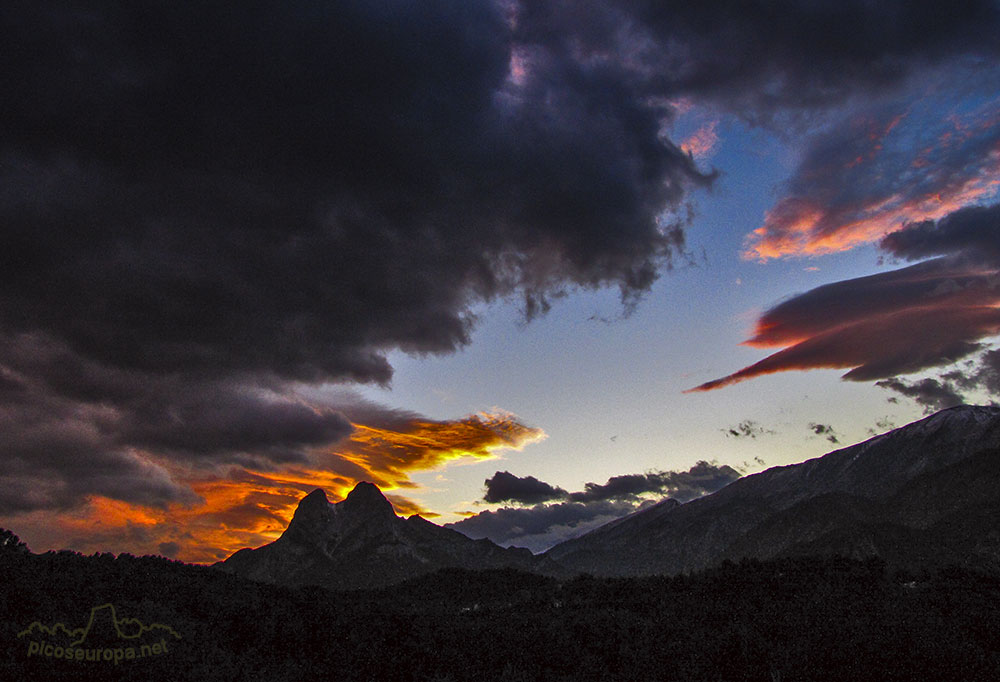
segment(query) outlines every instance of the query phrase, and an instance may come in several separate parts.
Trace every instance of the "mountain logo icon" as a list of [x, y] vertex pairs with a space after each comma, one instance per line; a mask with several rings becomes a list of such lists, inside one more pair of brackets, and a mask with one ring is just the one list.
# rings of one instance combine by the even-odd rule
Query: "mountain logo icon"
[[28, 657], [39, 656], [70, 661], [111, 662], [117, 665], [122, 661], [162, 655], [169, 652], [171, 646], [182, 637], [170, 626], [162, 623], [145, 624], [136, 618], [119, 617], [113, 604], [108, 603], [92, 607], [85, 626], [72, 629], [62, 622], [48, 626], [36, 620], [16, 635], [28, 643]]

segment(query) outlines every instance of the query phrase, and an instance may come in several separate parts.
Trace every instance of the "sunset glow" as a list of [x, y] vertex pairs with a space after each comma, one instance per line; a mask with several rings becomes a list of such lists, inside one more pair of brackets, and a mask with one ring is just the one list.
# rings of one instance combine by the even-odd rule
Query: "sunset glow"
[[[431, 519], [437, 515], [406, 496], [405, 491], [416, 486], [407, 478], [411, 472], [433, 470], [468, 458], [491, 459], [504, 450], [517, 450], [546, 437], [540, 429], [524, 426], [511, 414], [496, 412], [479, 414], [449, 422], [422, 420], [406, 421], [390, 429], [355, 424], [351, 437], [331, 451], [315, 454], [316, 463], [327, 463], [332, 469], [296, 467], [275, 471], [232, 469], [226, 477], [190, 478], [182, 481], [204, 502], [192, 505], [171, 504], [164, 508], [143, 506], [94, 495], [75, 513], [44, 518], [32, 513], [21, 517], [18, 524], [53, 544], [90, 553], [126, 537], [132, 553], [165, 554], [188, 561], [213, 563], [244, 547], [256, 547], [276, 539], [287, 526], [300, 499], [316, 488], [322, 488], [333, 502], [343, 498], [362, 479], [378, 484], [400, 515], [419, 514]], [[346, 463], [355, 467], [353, 476], [337, 474], [334, 470]]]

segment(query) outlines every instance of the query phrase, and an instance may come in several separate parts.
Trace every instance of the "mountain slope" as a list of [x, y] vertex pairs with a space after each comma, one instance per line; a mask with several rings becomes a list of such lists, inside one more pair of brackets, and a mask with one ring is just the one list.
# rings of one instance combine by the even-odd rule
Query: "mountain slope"
[[606, 575], [631, 575], [684, 572], [700, 569], [727, 559], [835, 551], [858, 556], [876, 554], [904, 565], [952, 560], [995, 566], [1000, 558], [995, 510], [1000, 499], [1000, 408], [959, 406], [850, 447], [799, 464], [774, 468], [736, 481], [712, 495], [653, 514], [648, 509], [555, 547], [545, 554], [569, 570]]
[[390, 504], [375, 485], [362, 481], [340, 502], [331, 505], [323, 490], [317, 489], [301, 500], [286, 531], [274, 542], [256, 549], [243, 549], [216, 565], [223, 569], [254, 580], [289, 585], [318, 585], [339, 589], [373, 587], [394, 583], [445, 567], [536, 569], [542, 562], [525, 549], [504, 549], [487, 540], [474, 541], [455, 531], [440, 527], [418, 516], [399, 518]]

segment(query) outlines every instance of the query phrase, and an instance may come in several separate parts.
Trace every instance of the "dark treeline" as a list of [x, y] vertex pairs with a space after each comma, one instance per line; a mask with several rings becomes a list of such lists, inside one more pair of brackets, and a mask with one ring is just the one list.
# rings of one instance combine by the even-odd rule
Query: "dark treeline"
[[[958, 567], [919, 573], [890, 572], [882, 561], [808, 557], [768, 561], [728, 562], [712, 570], [685, 576], [611, 579], [582, 576], [563, 581], [509, 570], [481, 572], [448, 570], [378, 591], [336, 593], [316, 588], [289, 589], [247, 581], [217, 570], [153, 557], [82, 555], [70, 552], [32, 554], [12, 542], [0, 546], [0, 679], [37, 680], [137, 679], [148, 680], [558, 680], [1000, 680], [1000, 576]], [[122, 617], [172, 626], [182, 637], [164, 655], [114, 663], [68, 661], [27, 654], [27, 640], [16, 636], [34, 621], [83, 628], [92, 607], [111, 602]]]

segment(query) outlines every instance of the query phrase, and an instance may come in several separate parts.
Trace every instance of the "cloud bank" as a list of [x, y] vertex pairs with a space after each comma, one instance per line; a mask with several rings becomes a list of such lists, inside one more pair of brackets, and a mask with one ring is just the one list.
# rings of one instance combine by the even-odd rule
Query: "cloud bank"
[[686, 471], [666, 471], [612, 476], [604, 485], [588, 481], [581, 492], [568, 492], [531, 476], [519, 477], [508, 472], [497, 472], [485, 482], [486, 491], [483, 500], [490, 503], [507, 503], [505, 507], [480, 512], [460, 521], [446, 525], [474, 539], [487, 538], [501, 545], [525, 547], [539, 553], [565, 540], [575, 537], [617, 518], [627, 515], [659, 499], [672, 498], [681, 503], [714, 492], [740, 477], [741, 473], [729, 466], [700, 461]]

